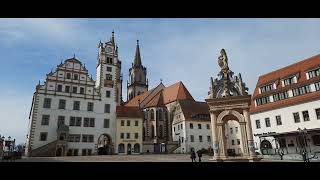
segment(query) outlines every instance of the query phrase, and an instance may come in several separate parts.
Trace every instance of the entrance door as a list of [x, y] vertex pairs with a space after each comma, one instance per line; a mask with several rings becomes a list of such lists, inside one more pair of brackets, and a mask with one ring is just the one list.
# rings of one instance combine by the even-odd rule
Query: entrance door
[[130, 142], [127, 146], [127, 154], [129, 154], [130, 156], [131, 152], [131, 145]]
[[56, 156], [62, 156], [62, 148], [58, 148], [56, 151]]

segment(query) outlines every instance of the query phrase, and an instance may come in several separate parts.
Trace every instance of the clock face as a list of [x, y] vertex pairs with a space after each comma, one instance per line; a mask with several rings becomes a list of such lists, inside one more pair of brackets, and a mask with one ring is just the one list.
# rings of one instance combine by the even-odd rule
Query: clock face
[[112, 52], [112, 48], [110, 47], [108, 47], [107, 50], [107, 52]]

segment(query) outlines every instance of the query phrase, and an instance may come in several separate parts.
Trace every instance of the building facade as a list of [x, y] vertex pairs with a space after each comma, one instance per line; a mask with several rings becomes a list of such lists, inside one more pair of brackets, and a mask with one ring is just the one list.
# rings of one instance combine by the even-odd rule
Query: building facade
[[83, 63], [74, 57], [66, 60], [57, 66], [55, 71], [47, 74], [45, 82], [36, 86], [36, 90], [33, 96], [32, 105], [29, 117], [29, 128], [27, 140], [26, 154], [29, 156], [52, 156], [104, 154], [113, 154], [116, 134], [116, 106], [120, 104], [122, 99], [121, 90], [121, 62], [118, 57], [117, 45], [115, 44], [114, 33], [111, 39], [105, 43], [99, 43], [99, 49], [97, 63], [97, 78], [95, 82]]
[[210, 120], [210, 116], [208, 106], [205, 102], [200, 102], [189, 100], [179, 100], [177, 104], [173, 113], [173, 123], [172, 128], [173, 136], [173, 140], [179, 142], [180, 146], [176, 151], [178, 153], [190, 153], [192, 149], [195, 151], [202, 150], [206, 150], [211, 153], [212, 147], [211, 133]]
[[300, 154], [305, 151], [312, 154], [312, 153], [320, 150], [320, 54], [288, 66], [260, 76], [255, 89], [253, 96], [250, 110], [256, 150], [263, 154], [278, 154], [281, 152], [285, 154]]
[[117, 106], [117, 127], [116, 132], [117, 130], [116, 141], [116, 153], [119, 154], [141, 154], [142, 152], [143, 146], [142, 142], [143, 136], [142, 130], [143, 126], [143, 114], [141, 110], [137, 107], [136, 107]]

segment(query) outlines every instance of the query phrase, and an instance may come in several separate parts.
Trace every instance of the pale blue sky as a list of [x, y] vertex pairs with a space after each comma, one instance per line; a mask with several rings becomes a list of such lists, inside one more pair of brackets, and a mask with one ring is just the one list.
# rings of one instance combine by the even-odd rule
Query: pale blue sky
[[[128, 69], [134, 58], [136, 40], [140, 39], [140, 47], [143, 64], [147, 67], [149, 82], [151, 88], [158, 84], [161, 78], [166, 86], [181, 80], [196, 100], [202, 101], [206, 98], [209, 87], [209, 80], [211, 76], [216, 77], [218, 72], [217, 58], [221, 48], [225, 48], [229, 58], [229, 65], [235, 74], [242, 73], [243, 80], [248, 84], [250, 94], [253, 90], [259, 75], [263, 74], [318, 54], [320, 49], [320, 19], [0, 19], [0, 59], [1, 63], [0, 80], [0, 134], [16, 138], [18, 142], [24, 142], [27, 132], [28, 117], [32, 99], [32, 95], [39, 80], [43, 81], [47, 73], [64, 59], [72, 57], [74, 53], [78, 59], [85, 63], [91, 74], [95, 77], [96, 69], [97, 45], [100, 40], [105, 41], [110, 38], [113, 28], [119, 48], [119, 55], [122, 62], [122, 72], [124, 76], [124, 88], [128, 75]], [[123, 93], [126, 98], [125, 87]]]

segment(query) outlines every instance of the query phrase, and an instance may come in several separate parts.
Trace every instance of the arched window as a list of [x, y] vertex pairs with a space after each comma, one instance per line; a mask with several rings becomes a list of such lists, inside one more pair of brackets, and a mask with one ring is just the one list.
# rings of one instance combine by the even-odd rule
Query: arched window
[[140, 146], [137, 142], [134, 146], [134, 153], [140, 153]]
[[163, 110], [159, 109], [159, 120], [163, 120], [163, 117], [162, 119], [163, 115], [162, 117], [162, 111]]
[[154, 111], [155, 110], [151, 109], [151, 120], [154, 120]]
[[133, 77], [133, 75], [131, 75], [131, 84], [134, 82]]
[[168, 113], [165, 109], [165, 120], [168, 120]]
[[124, 143], [123, 145], [122, 143], [118, 145], [118, 153], [124, 153], [125, 149]]
[[145, 131], [145, 127], [143, 127], [143, 142], [145, 140], [145, 136], [146, 132]]
[[151, 127], [151, 137], [154, 138], [155, 136], [155, 132], [153, 124]]

